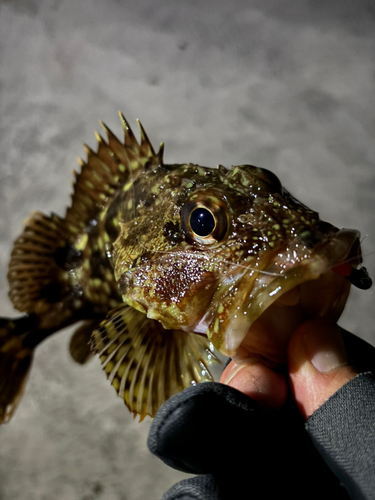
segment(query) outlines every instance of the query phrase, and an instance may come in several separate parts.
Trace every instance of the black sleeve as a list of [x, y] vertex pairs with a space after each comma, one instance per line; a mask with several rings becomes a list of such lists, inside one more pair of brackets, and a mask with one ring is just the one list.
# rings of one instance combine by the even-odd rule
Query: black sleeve
[[375, 499], [375, 381], [371, 373], [363, 373], [351, 380], [340, 389], [309, 418], [306, 424], [307, 431], [314, 445], [329, 467], [335, 474], [346, 488], [352, 498], [356, 500]]

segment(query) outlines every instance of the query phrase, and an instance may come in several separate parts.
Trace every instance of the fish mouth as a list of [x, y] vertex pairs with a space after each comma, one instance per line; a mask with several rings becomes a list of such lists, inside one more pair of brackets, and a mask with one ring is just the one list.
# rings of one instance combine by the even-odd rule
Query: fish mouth
[[350, 284], [347, 278], [334, 271], [336, 267], [345, 262], [349, 262], [353, 269], [361, 263], [360, 234], [357, 230], [343, 229], [311, 248], [295, 243], [272, 255], [260, 270], [251, 266], [246, 270], [237, 271], [231, 287], [234, 293], [220, 291], [213, 301], [215, 310], [206, 333], [216, 349], [240, 362], [250, 358], [259, 358], [271, 366], [285, 364], [287, 346], [291, 335], [300, 323], [312, 317], [327, 317], [336, 322], [342, 312], [349, 294]]

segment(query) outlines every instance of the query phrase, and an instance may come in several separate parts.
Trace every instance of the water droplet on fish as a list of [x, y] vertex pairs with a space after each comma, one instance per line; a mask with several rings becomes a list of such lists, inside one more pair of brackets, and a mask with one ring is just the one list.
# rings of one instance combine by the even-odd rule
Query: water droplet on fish
[[105, 249], [106, 255], [110, 260], [112, 257], [112, 245], [110, 243], [106, 243], [105, 245]]

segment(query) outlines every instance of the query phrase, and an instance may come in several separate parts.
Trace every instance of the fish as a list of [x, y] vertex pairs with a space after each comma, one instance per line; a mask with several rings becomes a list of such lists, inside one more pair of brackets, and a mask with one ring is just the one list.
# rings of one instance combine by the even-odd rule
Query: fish
[[294, 198], [271, 171], [251, 165], [206, 167], [190, 163], [164, 164], [164, 143], [156, 153], [140, 121], [140, 141], [136, 138], [124, 115], [119, 113], [125, 134], [122, 143], [103, 122], [106, 139], [97, 133], [97, 151], [84, 145], [87, 157], [75, 177], [72, 199], [64, 217], [34, 211], [25, 222], [23, 230], [14, 243], [8, 270], [9, 296], [15, 309], [24, 314], [15, 318], [0, 318], [0, 423], [9, 422], [23, 395], [36, 347], [51, 335], [68, 326], [78, 324], [68, 347], [74, 360], [83, 365], [96, 354], [111, 384], [133, 414], [143, 420], [146, 415], [153, 417], [161, 405], [172, 395], [197, 383], [214, 380], [208, 367], [218, 359], [216, 351], [239, 360], [255, 358], [276, 368], [286, 363], [286, 349], [290, 333], [299, 321], [312, 316], [329, 316], [336, 320], [343, 310], [351, 284], [363, 289], [371, 287], [371, 279], [363, 266], [359, 231], [351, 229], [340, 229], [320, 219], [318, 214]]

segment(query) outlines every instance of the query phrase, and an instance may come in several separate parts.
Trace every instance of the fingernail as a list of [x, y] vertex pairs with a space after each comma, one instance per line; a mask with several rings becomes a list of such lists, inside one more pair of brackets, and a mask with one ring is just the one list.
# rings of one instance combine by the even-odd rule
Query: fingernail
[[322, 321], [317, 321], [312, 323], [303, 338], [309, 358], [313, 366], [321, 373], [327, 373], [341, 366], [346, 364], [347, 360], [346, 354], [339, 327], [335, 324]]
[[224, 381], [224, 384], [228, 385], [229, 383], [234, 377], [238, 372], [246, 366], [245, 364], [240, 364], [242, 365], [233, 364], [235, 365], [231, 368]]

